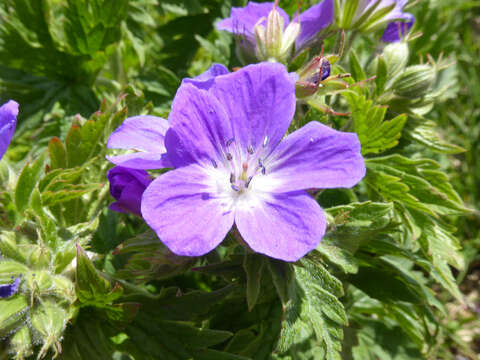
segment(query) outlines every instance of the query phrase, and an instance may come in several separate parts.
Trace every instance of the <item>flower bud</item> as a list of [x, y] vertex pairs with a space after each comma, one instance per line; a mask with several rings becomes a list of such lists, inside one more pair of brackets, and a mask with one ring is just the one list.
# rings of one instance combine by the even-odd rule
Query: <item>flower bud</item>
[[139, 170], [116, 166], [108, 172], [107, 177], [110, 183], [110, 193], [117, 201], [110, 205], [110, 209], [118, 212], [127, 213], [132, 213], [138, 216], [141, 216], [140, 206], [143, 193], [152, 180], [148, 173], [143, 170]]
[[324, 80], [330, 76], [331, 65], [327, 58], [317, 56], [299, 72], [299, 79], [296, 84], [296, 94], [297, 98], [301, 98], [310, 96], [314, 94], [318, 89], [320, 82]]
[[32, 269], [38, 269], [45, 268], [50, 265], [51, 257], [52, 257], [50, 249], [48, 247], [41, 245], [31, 245], [30, 252], [28, 256], [28, 263]]
[[425, 96], [431, 88], [435, 80], [435, 71], [433, 67], [425, 64], [426, 65], [416, 65], [408, 67], [395, 81], [393, 85], [394, 93], [399, 96], [407, 98], [419, 98]]
[[295, 42], [300, 33], [300, 23], [296, 20], [291, 21], [285, 29], [284, 28], [285, 21], [277, 9], [277, 5], [274, 5], [267, 18], [266, 27], [260, 24], [261, 20], [254, 26], [254, 32], [256, 43], [256, 55], [259, 60], [286, 62], [294, 48]]

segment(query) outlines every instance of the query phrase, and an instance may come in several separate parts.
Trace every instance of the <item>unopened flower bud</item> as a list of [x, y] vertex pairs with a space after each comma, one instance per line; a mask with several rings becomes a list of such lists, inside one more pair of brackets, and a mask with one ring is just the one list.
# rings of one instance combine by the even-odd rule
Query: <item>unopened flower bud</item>
[[296, 94], [297, 98], [301, 98], [310, 96], [314, 94], [318, 89], [320, 82], [324, 80], [330, 76], [331, 65], [327, 58], [317, 56], [299, 72], [299, 79], [296, 84]]
[[429, 65], [425, 64], [423, 65], [416, 65], [408, 67], [395, 81], [393, 85], [394, 93], [399, 96], [407, 98], [418, 98], [427, 95], [435, 80], [435, 69]]
[[254, 32], [256, 43], [256, 53], [259, 60], [286, 62], [294, 48], [295, 42], [300, 33], [300, 24], [298, 20], [291, 21], [285, 29], [284, 27], [285, 21], [277, 9], [277, 5], [275, 5], [267, 17], [266, 27], [261, 25], [262, 19], [254, 26]]

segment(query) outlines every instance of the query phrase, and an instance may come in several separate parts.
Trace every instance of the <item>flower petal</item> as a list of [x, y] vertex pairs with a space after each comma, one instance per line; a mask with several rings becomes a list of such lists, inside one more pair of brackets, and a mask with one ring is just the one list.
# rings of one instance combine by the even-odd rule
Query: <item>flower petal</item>
[[190, 83], [199, 88], [207, 90], [210, 88], [214, 81], [215, 77], [222, 75], [228, 74], [229, 70], [225, 66], [221, 64], [213, 64], [209, 69], [200, 75], [196, 77], [192, 78], [187, 78], [183, 79], [182, 83]]
[[133, 169], [142, 169], [146, 170], [150, 169], [154, 169], [171, 168], [172, 165], [166, 153], [159, 153], [137, 152], [138, 153], [133, 153], [115, 156], [107, 156], [106, 158], [111, 162], [116, 165], [117, 165]]
[[13, 296], [18, 290], [21, 278], [20, 274], [14, 281], [13, 283], [9, 284], [4, 284], [0, 285], [0, 298], [7, 298]]
[[293, 76], [289, 75], [285, 67], [277, 63], [261, 63], [247, 66], [236, 72], [215, 78], [214, 83], [209, 91], [218, 99], [227, 112], [229, 120], [232, 124], [235, 140], [244, 149], [251, 145], [255, 148], [265, 143], [270, 151], [278, 144], [286, 132], [295, 112], [296, 101], [295, 92], [295, 82]]
[[150, 227], [156, 232], [162, 242], [173, 252], [178, 255], [193, 256], [201, 256], [214, 249], [224, 238], [232, 226], [234, 219], [234, 213], [229, 205], [212, 193], [208, 174], [198, 165], [195, 164], [170, 171], [153, 181], [143, 194], [141, 209], [142, 216]]
[[300, 33], [296, 41], [296, 45], [295, 49], [297, 52], [310, 43], [318, 32], [325, 28], [333, 22], [334, 14], [334, 5], [333, 0], [323, 0], [322, 2], [309, 8], [301, 14], [299, 18], [300, 22]]
[[216, 98], [206, 91], [199, 89], [192, 84], [187, 83], [181, 85], [177, 92], [172, 105], [172, 109], [169, 117], [170, 129], [167, 133], [165, 145], [168, 151], [168, 156], [174, 166], [178, 167], [193, 163], [198, 163], [206, 160], [210, 165], [211, 160], [218, 160], [223, 158], [225, 144], [232, 138], [232, 133], [231, 126], [226, 113], [223, 107]]
[[382, 42], [397, 42], [403, 39], [408, 33], [414, 23], [414, 19], [410, 20], [412, 21], [404, 22], [398, 21], [390, 22], [387, 26], [382, 36]]
[[167, 120], [154, 116], [146, 115], [127, 118], [110, 136], [107, 143], [107, 148], [129, 149], [133, 149], [160, 154], [165, 153], [164, 138], [169, 126]]
[[[269, 12], [273, 9], [274, 2], [258, 3], [250, 1], [245, 7], [232, 7], [230, 17], [222, 20], [216, 24], [217, 29], [227, 31], [236, 35], [241, 35], [245, 36], [246, 40], [255, 44], [254, 33], [254, 27], [263, 17], [264, 19], [259, 24], [265, 25]], [[277, 6], [277, 10], [284, 20], [284, 26], [287, 26], [289, 22], [289, 17], [284, 10]]]
[[286, 137], [275, 150], [273, 154], [264, 163], [268, 175], [261, 183], [266, 184], [275, 184], [273, 189], [268, 191], [284, 192], [314, 188], [322, 188], [351, 187], [358, 183], [364, 176], [366, 171], [364, 161], [360, 151], [360, 143], [356, 134], [337, 131], [317, 122], [310, 122], [305, 126]]
[[11, 100], [4, 104], [0, 108], [0, 159], [2, 158], [8, 147], [13, 136], [16, 127], [17, 117], [19, 110], [19, 104], [12, 100]]
[[236, 209], [235, 222], [237, 227], [245, 242], [256, 252], [278, 259], [286, 261], [296, 261], [317, 246], [325, 233], [327, 223], [325, 215], [317, 202], [304, 191], [288, 193], [275, 194], [256, 202], [250, 203], [250, 207], [244, 207]]

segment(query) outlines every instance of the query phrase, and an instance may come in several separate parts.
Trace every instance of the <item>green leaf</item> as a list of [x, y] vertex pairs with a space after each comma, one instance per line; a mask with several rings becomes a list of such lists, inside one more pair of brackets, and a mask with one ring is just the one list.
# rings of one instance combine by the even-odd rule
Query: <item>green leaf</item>
[[401, 135], [402, 131], [407, 119], [407, 114], [400, 115], [388, 121], [383, 121], [388, 107], [382, 106], [374, 105], [372, 100], [367, 100], [365, 96], [351, 92], [344, 94], [349, 103], [351, 109], [354, 129], [358, 136], [362, 147], [361, 151], [363, 155], [371, 153], [380, 153], [396, 146]]
[[290, 264], [285, 262], [273, 259], [268, 259], [267, 263], [275, 288], [280, 299], [282, 303], [283, 308], [287, 308], [286, 307], [289, 301], [290, 297], [291, 286], [293, 285], [293, 270]]
[[[393, 222], [393, 204], [389, 203], [381, 203], [365, 202], [363, 203], [353, 203], [343, 206], [334, 207], [327, 209], [327, 213], [334, 218], [334, 222], [330, 226], [321, 244], [317, 247], [317, 251], [321, 252], [324, 245], [336, 246], [342, 248], [353, 254], [358, 248], [372, 239], [377, 235], [393, 230], [398, 224]], [[350, 270], [356, 269], [356, 264], [354, 263], [353, 267], [349, 267]], [[346, 260], [351, 263], [355, 261], [350, 258]], [[344, 259], [347, 255], [340, 253]], [[345, 266], [345, 259], [341, 265]]]
[[16, 295], [12, 297], [5, 299], [0, 299], [0, 336], [4, 336], [6, 335], [20, 325], [20, 322], [25, 318], [25, 312], [28, 308], [28, 303], [26, 298], [22, 295]]
[[77, 244], [77, 251], [76, 284], [77, 297], [83, 306], [94, 305], [92, 306], [104, 307], [109, 305], [123, 294], [123, 289], [116, 284], [112, 290], [110, 283], [100, 275], [82, 248]]
[[[315, 270], [313, 274], [306, 268], [295, 266], [295, 282], [289, 294], [289, 300], [282, 323], [280, 338], [277, 347], [277, 351], [284, 352], [288, 350], [295, 352], [295, 348], [300, 345], [307, 339], [312, 337], [316, 338], [317, 344], [325, 348], [326, 360], [339, 360], [342, 346], [343, 332], [342, 327], [347, 325], [347, 316], [342, 304], [335, 295], [326, 289], [338, 289], [339, 281], [330, 275], [325, 276], [329, 272]], [[310, 267], [314, 264], [302, 260], [302, 264]]]
[[67, 166], [66, 151], [61, 141], [58, 137], [53, 137], [48, 144], [48, 148], [50, 160], [50, 169], [64, 168], [68, 167]]
[[260, 294], [260, 290], [263, 270], [265, 262], [265, 258], [261, 255], [253, 254], [246, 253], [244, 260], [243, 267], [247, 276], [247, 302], [249, 311], [251, 311], [255, 305], [257, 301]]
[[461, 202], [460, 199], [451, 186], [443, 173], [437, 170], [440, 166], [435, 162], [428, 159], [420, 159], [412, 160], [396, 154], [367, 160], [367, 184], [388, 201], [398, 201], [402, 203], [407, 207], [436, 217], [438, 215], [460, 215], [468, 213]]
[[350, 69], [352, 76], [355, 81], [361, 81], [366, 79], [366, 75], [361, 66], [355, 51], [351, 50], [350, 53], [349, 61]]
[[15, 202], [18, 212], [22, 213], [27, 207], [33, 190], [39, 179], [43, 171], [43, 167], [46, 155], [45, 153], [41, 153], [43, 154], [31, 164], [27, 163], [23, 169], [18, 179], [15, 192]]
[[436, 123], [432, 121], [423, 121], [421, 122], [417, 121], [408, 124], [405, 129], [405, 136], [409, 139], [418, 143], [425, 146], [433, 151], [440, 153], [451, 154], [457, 154], [467, 151], [461, 147], [447, 142], [443, 140], [437, 127]]

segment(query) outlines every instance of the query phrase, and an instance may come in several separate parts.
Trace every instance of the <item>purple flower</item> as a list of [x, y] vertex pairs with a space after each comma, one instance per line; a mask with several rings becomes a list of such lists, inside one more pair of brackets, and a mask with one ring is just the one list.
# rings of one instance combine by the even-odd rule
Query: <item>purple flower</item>
[[21, 274], [11, 284], [4, 284], [0, 285], [0, 298], [7, 298], [13, 296], [18, 290], [21, 278]]
[[382, 36], [382, 42], [397, 42], [404, 38], [412, 27], [414, 23], [414, 18], [410, 21], [406, 22], [397, 21], [389, 23]]
[[[274, 2], [263, 3], [249, 2], [246, 7], [241, 8], [237, 7], [233, 7], [229, 18], [224, 19], [217, 24], [217, 29], [227, 31], [234, 34], [240, 38], [240, 45], [243, 49], [243, 53], [249, 53], [253, 56], [264, 48], [269, 46], [269, 34], [280, 41], [277, 47], [282, 47], [285, 52], [295, 43], [295, 51], [298, 52], [313, 42], [317, 34], [323, 29], [332, 23], [333, 19], [333, 0], [325, 0], [320, 3], [311, 7], [290, 22], [289, 17], [284, 10], [277, 6], [276, 7]], [[280, 34], [274, 35], [275, 31], [268, 31], [269, 23], [272, 10], [276, 10], [278, 14], [278, 18], [275, 22], [280, 28]], [[282, 45], [282, 36], [284, 40]]]
[[140, 208], [142, 195], [147, 187], [153, 180], [145, 170], [139, 170], [117, 166], [108, 171], [107, 176], [110, 183], [110, 193], [117, 201], [110, 205], [110, 209], [118, 212], [127, 213], [132, 213], [138, 216], [141, 216]]
[[169, 118], [170, 127], [164, 140], [168, 156], [175, 169], [161, 175], [149, 185], [143, 195], [141, 209], [143, 218], [169, 249], [177, 255], [198, 256], [208, 253], [220, 243], [235, 223], [242, 238], [254, 251], [287, 261], [296, 261], [318, 245], [326, 230], [326, 217], [318, 204], [305, 189], [320, 188], [352, 187], [365, 176], [365, 167], [356, 134], [339, 132], [317, 122], [311, 122], [283, 139], [295, 112], [295, 79], [290, 76], [283, 65], [276, 63], [261, 63], [245, 67], [236, 72], [201, 80], [195, 79], [183, 83], [175, 96]]
[[19, 104], [12, 100], [11, 100], [4, 104], [0, 108], [0, 160], [6, 152], [14, 133], [16, 127], [17, 117], [19, 110]]
[[107, 143], [107, 147], [115, 149], [138, 150], [138, 152], [115, 156], [107, 156], [107, 159], [116, 165], [136, 169], [158, 169], [171, 167], [170, 163], [166, 155], [166, 151], [164, 143], [165, 134], [168, 128], [168, 124], [167, 120], [155, 116], [145, 115], [127, 118], [110, 136]]

